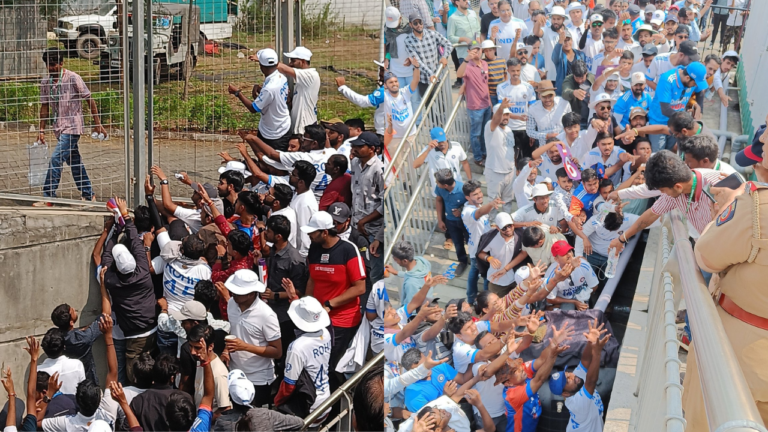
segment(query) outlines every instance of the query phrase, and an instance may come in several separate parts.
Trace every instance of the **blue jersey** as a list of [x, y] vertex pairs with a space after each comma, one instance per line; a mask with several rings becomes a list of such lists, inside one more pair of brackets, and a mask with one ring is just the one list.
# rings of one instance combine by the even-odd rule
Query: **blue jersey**
[[617, 100], [613, 108], [613, 112], [617, 119], [621, 116], [619, 123], [625, 129], [630, 122], [629, 115], [633, 107], [640, 107], [647, 112], [652, 102], [652, 98], [648, 93], [644, 91], [642, 96], [639, 100], [635, 98], [632, 90], [628, 90]]
[[212, 422], [212, 412], [210, 408], [201, 406], [198, 410], [198, 414], [189, 432], [207, 432], [211, 430]]
[[572, 215], [578, 216], [582, 208], [586, 213], [588, 219], [593, 215], [593, 202], [600, 196], [598, 192], [592, 194], [588, 194], [581, 183], [572, 194], [571, 204], [569, 210]]
[[668, 103], [673, 111], [683, 111], [694, 92], [694, 88], [685, 86], [681, 81], [681, 77], [679, 72], [681, 68], [677, 67], [661, 75], [652, 101], [649, 113], [649, 124], [658, 125], [668, 125], [669, 118], [663, 115], [661, 111], [660, 103]]
[[523, 364], [528, 377], [524, 385], [509, 387], [504, 387], [503, 393], [507, 415], [507, 425], [506, 432], [536, 432], [539, 418], [542, 412], [541, 406], [538, 393], [533, 391], [530, 385], [532, 379], [535, 375], [535, 371], [532, 360]]

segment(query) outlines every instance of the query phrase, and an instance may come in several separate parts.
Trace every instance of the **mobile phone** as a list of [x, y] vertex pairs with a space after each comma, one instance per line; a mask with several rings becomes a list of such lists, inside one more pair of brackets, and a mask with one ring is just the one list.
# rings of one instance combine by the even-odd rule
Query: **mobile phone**
[[587, 83], [582, 83], [579, 88], [584, 91], [588, 91], [590, 87], [591, 86]]
[[715, 187], [723, 187], [735, 190], [742, 186], [745, 183], [738, 173], [733, 173], [719, 182], [713, 185]]
[[707, 185], [707, 187], [703, 188], [702, 187], [702, 192], [712, 203], [716, 203], [717, 202], [710, 192], [711, 185]]

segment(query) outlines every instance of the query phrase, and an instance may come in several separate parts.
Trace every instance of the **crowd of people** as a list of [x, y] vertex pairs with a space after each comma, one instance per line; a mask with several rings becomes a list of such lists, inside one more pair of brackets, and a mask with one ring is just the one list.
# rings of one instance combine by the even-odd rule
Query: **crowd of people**
[[[50, 312], [52, 327], [41, 337], [27, 337], [30, 368], [25, 401], [15, 396], [14, 377], [4, 369], [3, 383], [9, 396], [2, 422], [6, 430], [78, 431], [135, 430], [162, 431], [253, 431], [313, 429], [325, 423], [340, 406], [326, 404], [333, 392], [372, 358], [370, 320], [364, 317], [374, 284], [383, 277], [383, 141], [358, 118], [318, 120], [316, 109], [321, 82], [309, 49], [299, 47], [285, 54], [286, 65], [273, 49], [265, 48], [250, 57], [265, 78], [246, 92], [230, 84], [227, 91], [253, 113], [261, 113], [257, 131], [241, 131], [236, 157], [222, 151], [217, 184], [194, 182], [186, 172], [168, 172], [154, 165], [144, 181], [145, 196], [131, 210], [120, 196], [110, 199], [106, 207], [115, 217], [108, 217], [92, 251], [96, 280], [101, 288], [101, 312], [92, 322], [83, 322], [78, 305], [63, 303]], [[43, 56], [51, 75], [42, 82], [43, 119], [51, 117], [58, 145], [69, 145], [66, 155], [54, 157], [74, 163], [77, 140], [85, 124], [80, 104], [91, 96], [80, 76], [63, 67], [63, 52], [49, 48]], [[380, 364], [366, 373], [354, 389], [356, 430], [380, 430], [383, 424], [383, 372]], [[173, 202], [170, 182], [186, 185], [192, 205]], [[53, 198], [62, 167], [53, 161], [45, 196]], [[84, 199], [94, 199], [85, 171], [75, 177]], [[106, 346], [106, 362], [95, 362], [93, 344], [102, 337]], [[98, 126], [98, 111], [93, 102], [90, 108]], [[47, 136], [42, 120], [40, 138]], [[296, 83], [289, 91], [288, 77]]]
[[[436, 70], [452, 57], [470, 124], [470, 143], [458, 143], [439, 126], [430, 131], [431, 141], [411, 162], [415, 169], [427, 164], [434, 196], [439, 230], [445, 232], [445, 249], [456, 250], [456, 276], [468, 270], [466, 298], [439, 301], [435, 286], [446, 282], [443, 276], [433, 276], [429, 259], [417, 255], [413, 244], [401, 240], [392, 246], [393, 266], [386, 269], [402, 278], [401, 297], [401, 308], [384, 305], [385, 398], [388, 402], [388, 431], [535, 431], [543, 411], [537, 391], [548, 382], [548, 396], [562, 397], [570, 416], [566, 430], [602, 431], [604, 407], [595, 385], [604, 362], [597, 361], [609, 338], [594, 307], [608, 278], [621, 278], [617, 263], [625, 246], [675, 208], [685, 215], [692, 240], [699, 241], [709, 229], [731, 219], [734, 205], [724, 182], [741, 186], [745, 179], [724, 160], [715, 135], [701, 122], [705, 102], [717, 98], [725, 107], [731, 102], [724, 87], [740, 59], [737, 52], [728, 50], [745, 14], [737, 9], [745, 5], [711, 1], [609, 1], [591, 9], [577, 1], [487, 0], [478, 13], [464, 0], [447, 5], [437, 1], [423, 9], [413, 0], [386, 9], [387, 71], [384, 76], [382, 115], [421, 121], [413, 115], [428, 83], [436, 79]], [[701, 55], [702, 43], [715, 35], [706, 23], [710, 13], [728, 15], [719, 37], [723, 54]], [[757, 136], [753, 145], [732, 160], [762, 175], [762, 151]], [[703, 404], [686, 411], [686, 418], [702, 418]], [[485, 185], [473, 177], [470, 162], [482, 168]], [[573, 335], [570, 325], [590, 322], [585, 332]], [[725, 266], [700, 265], [705, 282], [711, 281], [708, 270]], [[574, 355], [568, 351], [575, 342], [587, 345]], [[686, 326], [683, 343], [694, 338]]]

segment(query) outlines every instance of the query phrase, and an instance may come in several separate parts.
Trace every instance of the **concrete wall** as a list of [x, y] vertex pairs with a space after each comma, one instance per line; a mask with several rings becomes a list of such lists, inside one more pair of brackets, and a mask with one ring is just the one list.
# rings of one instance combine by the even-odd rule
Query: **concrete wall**
[[[30, 335], [41, 336], [52, 326], [50, 318], [51, 311], [60, 304], [67, 303], [80, 313], [80, 325], [88, 325], [100, 312], [100, 292], [94, 276], [95, 269], [91, 259], [91, 253], [95, 242], [102, 230], [105, 212], [94, 212], [47, 209], [0, 207], [0, 363], [11, 367], [17, 393], [25, 395], [29, 356], [22, 348], [26, 346], [25, 337]], [[103, 381], [106, 371], [103, 339], [99, 339], [94, 349], [98, 372]]]

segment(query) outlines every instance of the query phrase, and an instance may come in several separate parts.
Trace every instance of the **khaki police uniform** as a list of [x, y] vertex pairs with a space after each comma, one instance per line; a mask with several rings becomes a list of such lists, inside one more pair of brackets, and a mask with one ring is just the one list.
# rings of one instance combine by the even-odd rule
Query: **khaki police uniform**
[[[768, 184], [750, 182], [745, 185], [745, 193], [739, 196], [710, 223], [695, 245], [695, 253], [698, 264], [704, 268], [719, 273], [719, 278], [714, 274], [711, 289], [718, 313], [763, 421], [768, 425], [768, 321]], [[687, 423], [686, 431], [709, 431], [710, 427], [707, 420], [695, 355], [689, 355], [684, 383], [683, 406]], [[700, 337], [707, 336], [694, 334], [693, 343]]]

